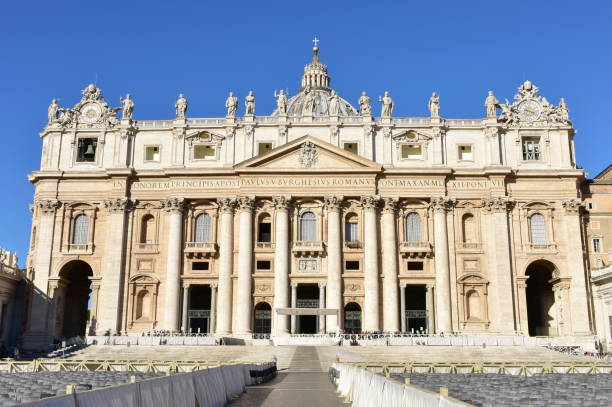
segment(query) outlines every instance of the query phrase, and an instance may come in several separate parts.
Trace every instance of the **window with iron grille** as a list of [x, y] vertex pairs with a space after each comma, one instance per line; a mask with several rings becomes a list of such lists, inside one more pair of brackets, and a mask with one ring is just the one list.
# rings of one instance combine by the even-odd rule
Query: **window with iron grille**
[[540, 141], [539, 137], [523, 137], [523, 160], [528, 161], [536, 161], [541, 159]]
[[530, 227], [531, 243], [533, 244], [542, 245], [547, 244], [546, 232], [545, 227], [546, 227], [544, 215], [537, 213], [530, 216]]
[[95, 162], [96, 153], [97, 145], [97, 138], [79, 138], [77, 144], [77, 155], [76, 162]]

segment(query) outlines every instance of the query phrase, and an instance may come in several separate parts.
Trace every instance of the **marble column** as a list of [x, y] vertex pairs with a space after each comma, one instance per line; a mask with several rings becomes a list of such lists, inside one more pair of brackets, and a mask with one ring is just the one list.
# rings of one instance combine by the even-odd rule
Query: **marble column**
[[[319, 308], [323, 310], [326, 306], [326, 284], [324, 283], [320, 283], [318, 284], [319, 288]], [[319, 333], [325, 333], [326, 331], [325, 327], [326, 317], [325, 315], [320, 315], [319, 318]]]
[[529, 327], [528, 322], [526, 290], [528, 277], [517, 277], [517, 288], [518, 316], [518, 330], [522, 335], [529, 336]]
[[571, 276], [570, 295], [571, 301], [569, 313], [571, 317], [571, 330], [573, 335], [592, 335], [588, 305], [588, 294], [586, 286], [586, 281], [585, 262], [582, 241], [581, 214], [579, 214], [584, 204], [578, 199], [569, 199], [562, 202], [565, 212], [564, 220], [566, 231], [565, 235], [567, 252], [567, 265], [566, 269]]
[[342, 196], [328, 196], [324, 199], [327, 216], [327, 297], [326, 305], [327, 309], [331, 309], [338, 310], [338, 315], [326, 315], [326, 328], [327, 332], [337, 332], [340, 328], [343, 313], [342, 304], [342, 241], [340, 212], [340, 208], [343, 198]]
[[189, 300], [190, 284], [183, 284], [183, 290], [182, 313], [182, 318], [181, 331], [187, 333], [185, 332], [189, 332], [188, 317], [189, 304]]
[[287, 308], [289, 301], [289, 274], [290, 250], [289, 246], [290, 242], [289, 231], [289, 210], [290, 198], [282, 196], [274, 196], [273, 200], [276, 209], [275, 232], [275, 249], [274, 272], [274, 304], [273, 317], [276, 323], [275, 330], [275, 335], [285, 335], [289, 333], [289, 319], [287, 315], [277, 315], [276, 310], [280, 308]]
[[435, 322], [434, 315], [435, 317], [434, 294], [434, 286], [430, 284], [426, 284], [426, 300], [427, 322], [427, 333], [435, 333]]
[[220, 214], [219, 237], [219, 245], [218, 292], [217, 305], [218, 309], [216, 321], [216, 333], [219, 335], [226, 335], [231, 333], [232, 329], [232, 309], [233, 291], [232, 284], [233, 262], [233, 251], [234, 211], [235, 199], [226, 197], [217, 199]]
[[170, 198], [162, 201], [162, 207], [169, 215], [169, 222], [167, 252], [166, 271], [165, 294], [164, 310], [165, 316], [164, 329], [171, 331], [177, 331], [179, 328], [179, 311], [180, 285], [182, 257], [182, 246], [183, 216], [184, 200], [181, 198]]
[[[297, 288], [298, 284], [296, 283], [291, 283], [291, 308], [297, 308]], [[296, 315], [291, 315], [291, 334], [295, 334], [296, 332]]]
[[210, 328], [209, 333], [211, 334], [215, 333], [216, 322], [217, 314], [217, 286], [216, 284], [212, 284], [210, 285], [211, 291], [211, 298], [210, 321]]
[[379, 198], [376, 196], [361, 196], [361, 204], [363, 209], [364, 225], [364, 307], [365, 314], [363, 331], [380, 331], [379, 318], [379, 282], [377, 224], [377, 218], [376, 209]]
[[406, 314], [406, 300], [405, 295], [406, 289], [406, 285], [405, 283], [401, 283], [399, 287], [400, 287], [400, 306], [399, 313], [401, 324], [401, 332], [406, 332], [407, 327]]
[[450, 273], [447, 224], [447, 211], [452, 205], [452, 201], [446, 197], [434, 197], [431, 201], [431, 207], [434, 213], [434, 248], [436, 283], [436, 333], [448, 333], [452, 332], [452, 310], [451, 306]]
[[252, 277], [253, 255], [253, 210], [254, 198], [243, 196], [238, 198], [239, 212], [239, 252], [237, 278], [237, 294], [236, 325], [235, 333], [238, 335], [249, 335], [252, 331], [251, 327], [252, 311]]
[[390, 332], [395, 332], [399, 330], [398, 319], [399, 312], [398, 307], [398, 261], [396, 231], [396, 215], [395, 217], [397, 199], [393, 198], [387, 197], [383, 199], [384, 206], [382, 211], [381, 222], [382, 261], [383, 287], [383, 331]]
[[49, 304], [48, 280], [51, 273], [53, 245], [55, 226], [55, 217], [56, 211], [62, 204], [56, 200], [38, 200], [35, 205], [38, 216], [36, 235], [37, 241], [35, 242], [36, 252], [33, 277], [33, 286], [28, 323], [28, 327], [23, 339], [23, 345], [29, 349], [42, 349], [52, 342], [52, 332], [54, 321], [54, 314]]

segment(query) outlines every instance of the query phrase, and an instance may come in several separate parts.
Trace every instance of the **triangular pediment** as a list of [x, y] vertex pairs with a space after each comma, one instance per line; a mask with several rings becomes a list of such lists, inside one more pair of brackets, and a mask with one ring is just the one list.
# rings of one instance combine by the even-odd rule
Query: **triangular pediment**
[[380, 171], [381, 165], [311, 136], [304, 136], [272, 150], [264, 155], [255, 157], [238, 164], [234, 169], [245, 171], [255, 171], [259, 170], [266, 171], [338, 171]]

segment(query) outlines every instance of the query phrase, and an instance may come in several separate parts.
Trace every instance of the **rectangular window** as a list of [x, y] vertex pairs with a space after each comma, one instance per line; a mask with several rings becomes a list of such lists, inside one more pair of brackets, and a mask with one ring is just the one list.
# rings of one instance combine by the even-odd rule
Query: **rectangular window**
[[262, 142], [264, 143], [258, 143], [258, 155], [263, 155], [267, 153], [272, 150], [272, 143]]
[[344, 143], [343, 146], [344, 150], [350, 152], [354, 154], [358, 154], [358, 144], [353, 142], [347, 142], [349, 143]]
[[423, 262], [419, 261], [408, 261], [407, 266], [408, 271], [422, 271], [424, 270], [424, 266]]
[[348, 271], [358, 271], [360, 268], [360, 262], [358, 261], [346, 261], [345, 264], [345, 269]]
[[79, 138], [77, 145], [77, 155], [76, 162], [95, 162], [96, 153], [97, 145], [97, 138]]
[[271, 261], [267, 260], [258, 260], [256, 263], [256, 269], [259, 270], [271, 270]]
[[523, 160], [528, 161], [537, 161], [541, 159], [540, 141], [540, 137], [523, 137], [522, 141], [523, 141], [522, 147], [523, 149]]
[[271, 223], [260, 223], [259, 226], [258, 238], [258, 242], [271, 242]]
[[586, 208], [590, 210], [596, 209], [596, 207], [595, 203], [591, 202], [587, 202], [586, 204]]
[[473, 161], [473, 157], [472, 146], [470, 145], [462, 145], [458, 146], [458, 157], [460, 161]]
[[160, 147], [158, 146], [146, 146], [145, 149], [145, 161], [149, 161], [158, 162], [160, 161]]
[[345, 225], [345, 241], [348, 242], [357, 242], [358, 240], [358, 224], [355, 222], [347, 222]]
[[209, 270], [209, 262], [193, 262], [192, 265], [192, 270], [197, 271], [205, 271]]
[[216, 158], [216, 154], [215, 147], [210, 145], [206, 145], [200, 144], [202, 145], [195, 145], [193, 152], [193, 160], [213, 160]]
[[401, 147], [401, 158], [404, 159], [421, 159], [422, 157], [422, 147], [421, 145], [413, 144], [403, 144]]
[[595, 238], [592, 240], [593, 244], [593, 252], [596, 253], [601, 253], [602, 250], [601, 249], [602, 247], [600, 238]]

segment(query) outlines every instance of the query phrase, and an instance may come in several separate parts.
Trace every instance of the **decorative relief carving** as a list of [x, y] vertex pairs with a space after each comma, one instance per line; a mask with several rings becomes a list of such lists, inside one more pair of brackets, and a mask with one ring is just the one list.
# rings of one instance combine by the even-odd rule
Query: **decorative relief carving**
[[233, 138], [233, 137], [235, 134], [236, 128], [234, 127], [226, 127], [225, 129], [226, 137], [229, 139]]
[[444, 212], [448, 210], [452, 209], [455, 204], [455, 200], [448, 197], [442, 196], [437, 197], [432, 197], [429, 205], [431, 209], [435, 212]]
[[175, 213], [180, 213], [184, 210], [185, 202], [183, 198], [178, 198], [174, 197], [176, 198], [170, 198], [162, 200], [161, 203], [162, 209], [163, 209], [168, 212]]
[[584, 207], [584, 203], [579, 199], [567, 199], [561, 202], [565, 210], [566, 214], [578, 214], [583, 207]]
[[134, 202], [127, 198], [108, 198], [103, 201], [104, 206], [109, 213], [122, 213], [126, 211], [131, 210], [134, 204]]
[[507, 197], [492, 197], [490, 198], [486, 198], [482, 200], [484, 208], [489, 211], [494, 212], [505, 212], [512, 209], [516, 202], [512, 200]]
[[220, 213], [233, 213], [233, 212], [236, 202], [235, 198], [229, 197], [220, 197], [222, 198], [217, 198], [217, 202], [219, 209]]
[[343, 201], [343, 197], [342, 196], [338, 196], [330, 195], [332, 196], [327, 196], [324, 198], [324, 202], [325, 208], [329, 211], [339, 211], [341, 205]]
[[298, 268], [299, 272], [315, 272], [319, 270], [319, 263], [317, 259], [302, 259], [298, 260]]
[[237, 204], [239, 208], [240, 211], [252, 211], [254, 207], [254, 203], [255, 201], [254, 197], [241, 196], [237, 198]]
[[383, 206], [382, 212], [389, 214], [387, 213], [395, 214], [395, 212], [397, 207], [398, 199], [393, 197], [384, 197], [382, 198]]
[[56, 210], [60, 207], [61, 207], [61, 202], [57, 200], [38, 200], [37, 202], [36, 200], [36, 205], [43, 214], [54, 214]]
[[331, 125], [330, 128], [330, 134], [332, 138], [333, 139], [337, 138], [339, 134], [340, 129], [339, 126], [335, 125]]
[[510, 103], [507, 99], [505, 104], [498, 105], [503, 110], [498, 120], [508, 126], [513, 126], [517, 125], [526, 126], [559, 125], [565, 126], [572, 124], [569, 120], [569, 111], [563, 97], [560, 101], [559, 106], [555, 106], [551, 104], [543, 97], [539, 95], [539, 88], [529, 81], [525, 81], [518, 89], [518, 93], [514, 97], [514, 102]]
[[257, 284], [255, 287], [255, 291], [259, 293], [265, 293], [270, 292], [271, 288], [271, 285], [266, 283], [262, 284]]
[[285, 210], [285, 211], [289, 209], [291, 204], [291, 197], [283, 196], [273, 196], [272, 198], [274, 205], [277, 210]]
[[255, 128], [255, 126], [251, 125], [245, 125], [244, 128], [245, 135], [247, 140], [251, 140], [254, 134]]
[[299, 156], [299, 160], [301, 167], [305, 168], [309, 168], [315, 165], [318, 159], [318, 153], [314, 144], [309, 141], [305, 141], [301, 146]]
[[380, 200], [380, 197], [377, 195], [365, 195], [367, 196], [362, 196], [360, 197], [360, 201], [361, 205], [364, 210], [375, 210], [377, 207]]

